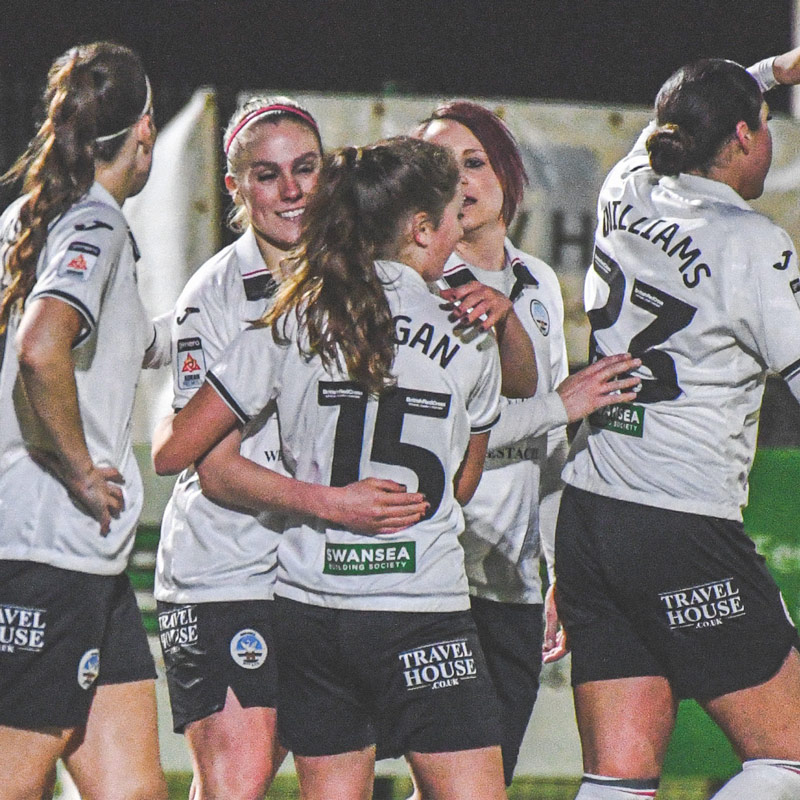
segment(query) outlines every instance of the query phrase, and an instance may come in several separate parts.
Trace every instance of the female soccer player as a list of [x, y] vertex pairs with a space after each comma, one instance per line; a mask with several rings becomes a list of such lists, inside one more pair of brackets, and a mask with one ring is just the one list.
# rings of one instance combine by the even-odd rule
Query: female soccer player
[[[440, 300], [429, 293], [425, 282], [436, 280], [461, 233], [457, 166], [445, 148], [403, 137], [365, 148], [347, 148], [325, 158], [317, 191], [307, 204], [300, 253], [293, 274], [282, 283], [266, 326], [245, 331], [207, 375], [206, 382], [154, 444], [155, 465], [161, 472], [183, 468], [237, 424], [254, 416], [273, 400], [277, 401], [284, 455], [298, 479], [343, 486], [365, 475], [387, 477], [416, 486], [430, 504], [424, 520], [404, 531], [375, 538], [310, 517], [290, 519], [280, 539], [275, 605], [280, 692], [278, 718], [282, 742], [293, 751], [304, 798], [368, 798], [371, 794], [376, 740], [386, 756], [406, 754], [425, 796], [435, 798], [504, 798], [495, 698], [471, 618], [459, 534], [463, 526], [459, 503], [468, 501], [480, 476], [489, 429], [497, 418], [500, 377], [497, 350], [491, 335], [458, 337]], [[483, 327], [502, 321], [492, 309]]]
[[800, 399], [800, 272], [794, 247], [786, 233], [747, 205], [761, 194], [771, 159], [772, 143], [762, 91], [778, 82], [800, 83], [800, 49], [756, 65], [750, 72], [730, 61], [711, 58], [681, 68], [662, 86], [655, 103], [656, 119], [607, 178], [600, 193], [594, 257], [585, 292], [592, 329], [592, 355], [627, 349], [643, 362], [637, 372], [642, 381], [636, 401], [626, 409], [610, 408], [585, 424], [570, 454], [556, 537], [557, 605], [571, 646], [575, 702], [586, 774], [577, 798], [585, 800], [654, 796], [679, 698], [695, 698], [726, 733], [745, 766], [715, 796], [716, 800], [800, 798], [800, 660], [797, 634], [775, 584], [741, 526], [766, 371], [778, 371]]
[[83, 798], [167, 797], [159, 762], [154, 687], [155, 670], [132, 589], [124, 572], [142, 502], [142, 488], [131, 445], [129, 425], [139, 367], [154, 333], [136, 290], [136, 246], [119, 206], [142, 189], [148, 177], [155, 135], [150, 85], [139, 57], [127, 48], [101, 42], [70, 49], [51, 66], [45, 93], [46, 120], [5, 180], [23, 179], [24, 193], [0, 218], [3, 269], [0, 323], [4, 340], [0, 385], [0, 680], [0, 783], [7, 798], [41, 797], [49, 791], [58, 757], [63, 759]]
[[[194, 800], [262, 798], [285, 754], [276, 736], [276, 671], [271, 615], [277, 548], [283, 522], [262, 501], [236, 496], [233, 509], [224, 493], [230, 478], [258, 465], [287, 475], [282, 465], [277, 417], [272, 407], [203, 457], [197, 468], [182, 473], [164, 515], [157, 563], [155, 593], [158, 602], [161, 645], [165, 660], [175, 731], [184, 732], [194, 764]], [[192, 277], [177, 302], [173, 325], [174, 407], [179, 411], [204, 381], [206, 369], [244, 328], [264, 315], [282, 278], [281, 262], [298, 240], [308, 195], [316, 183], [322, 157], [319, 129], [311, 114], [290, 98], [254, 96], [244, 101], [231, 118], [223, 140], [227, 164], [226, 184], [234, 202], [231, 225], [242, 236], [207, 262]], [[300, 508], [343, 525], [375, 525], [374, 532], [418, 521], [425, 509], [423, 498], [392, 482], [371, 479], [348, 487], [319, 487], [306, 498], [291, 489], [284, 496], [316, 504]], [[355, 516], [363, 506], [363, 519]]]
[[[524, 193], [525, 171], [516, 142], [505, 124], [488, 109], [468, 101], [453, 101], [440, 106], [420, 126], [416, 135], [451, 148], [460, 167], [464, 200], [462, 223], [464, 234], [445, 267], [444, 277], [451, 289], [444, 293], [469, 307], [479, 304], [484, 284], [502, 293], [514, 306], [535, 348], [539, 384], [535, 396], [527, 400], [504, 400], [501, 421], [492, 429], [484, 472], [474, 496], [465, 509], [466, 530], [462, 537], [471, 597], [471, 609], [500, 701], [503, 727], [503, 759], [506, 784], [510, 786], [519, 750], [538, 691], [543, 639], [543, 616], [539, 556], [542, 542], [551, 563], [556, 512], [561, 489], [560, 474], [566, 455], [566, 425], [608, 404], [633, 399], [630, 389], [639, 379], [616, 380], [637, 364], [627, 355], [609, 357], [569, 377], [563, 323], [563, 303], [556, 274], [546, 263], [514, 248], [506, 233]], [[550, 661], [564, 654], [552, 614], [545, 647]]]

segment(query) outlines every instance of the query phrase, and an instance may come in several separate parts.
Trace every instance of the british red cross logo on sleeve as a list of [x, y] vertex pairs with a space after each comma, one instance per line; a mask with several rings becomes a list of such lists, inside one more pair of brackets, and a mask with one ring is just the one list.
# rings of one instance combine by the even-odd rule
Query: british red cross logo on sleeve
[[193, 357], [191, 353], [188, 353], [182, 367], [182, 372], [194, 372], [200, 370], [200, 366], [197, 360]]
[[85, 272], [88, 266], [83, 254], [80, 254], [69, 262], [67, 266], [68, 269], [78, 271]]

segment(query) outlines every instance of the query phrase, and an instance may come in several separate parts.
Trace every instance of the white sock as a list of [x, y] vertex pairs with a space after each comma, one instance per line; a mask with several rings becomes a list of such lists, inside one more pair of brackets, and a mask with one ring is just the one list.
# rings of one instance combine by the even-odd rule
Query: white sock
[[743, 762], [743, 770], [731, 779], [713, 796], [712, 800], [774, 800], [798, 800], [800, 796], [800, 762], [777, 759], [756, 759]]
[[658, 779], [644, 780], [623, 779], [594, 775], [586, 773], [583, 777], [580, 789], [574, 800], [650, 800], [655, 797], [658, 786]]

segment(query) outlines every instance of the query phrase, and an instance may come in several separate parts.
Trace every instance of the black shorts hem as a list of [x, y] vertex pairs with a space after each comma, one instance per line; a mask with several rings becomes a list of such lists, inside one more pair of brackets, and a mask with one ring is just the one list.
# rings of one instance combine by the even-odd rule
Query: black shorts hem
[[790, 642], [782, 656], [776, 658], [777, 663], [772, 662], [764, 668], [763, 674], [753, 677], [746, 681], [730, 681], [726, 683], [721, 681], [712, 694], [701, 694], [687, 695], [677, 691], [676, 696], [680, 699], [693, 699], [700, 703], [705, 703], [732, 693], [743, 690], [757, 687], [764, 684], [775, 677], [793, 649], [800, 654], [800, 637], [796, 634]]

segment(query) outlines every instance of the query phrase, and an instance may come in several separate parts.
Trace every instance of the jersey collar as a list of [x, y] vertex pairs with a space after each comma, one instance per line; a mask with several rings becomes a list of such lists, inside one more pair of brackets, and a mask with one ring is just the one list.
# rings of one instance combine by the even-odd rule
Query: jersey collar
[[242, 279], [247, 300], [252, 301], [270, 298], [277, 289], [277, 284], [270, 270], [264, 261], [258, 246], [252, 226], [249, 226], [234, 244], [237, 264]]
[[689, 202], [701, 205], [707, 200], [729, 204], [747, 210], [753, 210], [751, 206], [731, 187], [726, 183], [696, 175], [682, 173], [677, 176], [663, 176], [658, 183], [668, 190], [674, 192]]

